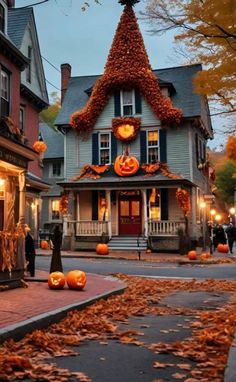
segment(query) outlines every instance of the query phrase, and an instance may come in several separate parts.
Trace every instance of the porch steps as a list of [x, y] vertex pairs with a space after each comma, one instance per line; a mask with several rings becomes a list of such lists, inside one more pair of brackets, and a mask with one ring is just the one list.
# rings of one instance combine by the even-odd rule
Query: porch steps
[[147, 239], [141, 236], [139, 239], [139, 246], [138, 243], [138, 237], [136, 236], [113, 236], [109, 242], [108, 241], [109, 250], [112, 251], [146, 251], [147, 247]]

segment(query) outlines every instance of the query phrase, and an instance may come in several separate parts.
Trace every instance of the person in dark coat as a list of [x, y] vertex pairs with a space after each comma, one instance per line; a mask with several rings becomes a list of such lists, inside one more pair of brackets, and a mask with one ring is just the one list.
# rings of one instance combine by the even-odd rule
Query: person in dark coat
[[63, 270], [61, 258], [61, 253], [62, 237], [62, 233], [60, 230], [60, 229], [59, 225], [56, 225], [53, 232], [52, 241], [53, 249], [51, 262], [50, 269], [50, 273], [60, 271], [58, 272], [63, 272]]
[[233, 245], [236, 240], [236, 227], [231, 223], [230, 223], [228, 228], [226, 229], [226, 233], [228, 238], [228, 242], [230, 253], [233, 254]]
[[25, 241], [25, 255], [27, 263], [27, 270], [30, 274], [31, 278], [35, 276], [35, 247], [33, 238], [30, 233], [31, 228], [27, 225], [25, 225], [25, 234], [26, 232]]
[[218, 225], [220, 226], [216, 227], [214, 231], [215, 231], [215, 246], [217, 249], [218, 244], [226, 244], [227, 240], [226, 235], [224, 229], [222, 225]]

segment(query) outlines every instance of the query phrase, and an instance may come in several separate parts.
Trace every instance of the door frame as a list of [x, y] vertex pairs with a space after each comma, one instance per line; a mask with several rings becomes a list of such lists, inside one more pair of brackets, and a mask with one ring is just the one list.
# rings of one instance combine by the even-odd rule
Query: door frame
[[[131, 201], [132, 200], [138, 200], [140, 203], [140, 232], [138, 233], [127, 233], [127, 236], [135, 236], [139, 235], [142, 231], [142, 225], [143, 205], [143, 201], [142, 194], [140, 190], [121, 190], [123, 191], [118, 191], [117, 199], [118, 203], [118, 235], [126, 235], [122, 233], [120, 233], [121, 229], [120, 228], [121, 224], [120, 219], [121, 218], [120, 213], [120, 200], [122, 200], [122, 196], [124, 197], [123, 200], [127, 199], [127, 200]], [[123, 196], [122, 194], [123, 192]]]

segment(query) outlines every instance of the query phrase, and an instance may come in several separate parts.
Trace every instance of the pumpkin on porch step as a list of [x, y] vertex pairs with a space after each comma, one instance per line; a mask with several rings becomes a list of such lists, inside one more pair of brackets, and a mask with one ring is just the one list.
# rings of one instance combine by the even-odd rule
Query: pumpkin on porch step
[[72, 289], [77, 290], [81, 290], [85, 287], [86, 281], [86, 273], [80, 270], [71, 270], [73, 271], [69, 271], [66, 277], [66, 281], [69, 288]]
[[226, 244], [218, 244], [217, 249], [218, 252], [223, 253], [228, 253], [229, 251], [228, 245]]
[[188, 259], [191, 260], [196, 260], [197, 258], [197, 254], [195, 250], [192, 250], [188, 252]]
[[103, 243], [98, 243], [96, 247], [96, 253], [100, 255], [107, 255], [109, 253], [109, 249], [107, 244]]
[[61, 272], [51, 272], [48, 278], [48, 285], [50, 289], [63, 289], [63, 288], [65, 284], [65, 277], [63, 273]]

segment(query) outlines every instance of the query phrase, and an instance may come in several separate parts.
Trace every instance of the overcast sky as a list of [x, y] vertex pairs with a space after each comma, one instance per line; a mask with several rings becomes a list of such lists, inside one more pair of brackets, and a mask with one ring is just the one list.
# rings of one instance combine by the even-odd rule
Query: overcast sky
[[[60, 86], [60, 64], [68, 62], [72, 67], [72, 76], [102, 74], [109, 50], [111, 46], [117, 25], [123, 10], [123, 6], [119, 5], [118, 0], [100, 0], [102, 5], [96, 4], [94, 0], [89, 0], [90, 6], [84, 13], [81, 9], [84, 2], [83, 0], [50, 0], [47, 2], [33, 7], [42, 57], [46, 77], [49, 96], [53, 92], [59, 92]], [[143, 36], [145, 45], [152, 68], [156, 69], [177, 66], [183, 64], [174, 52], [174, 36], [172, 32], [161, 36], [154, 35], [148, 32], [150, 26], [142, 20], [139, 12], [145, 8], [145, 0], [143, 0], [134, 7], [139, 22], [139, 26]], [[41, 0], [16, 0], [16, 7], [21, 7], [39, 2]], [[217, 126], [219, 122], [215, 119], [212, 126]], [[47, 60], [56, 67], [55, 68], [46, 61]], [[213, 142], [212, 147], [217, 146]]]

